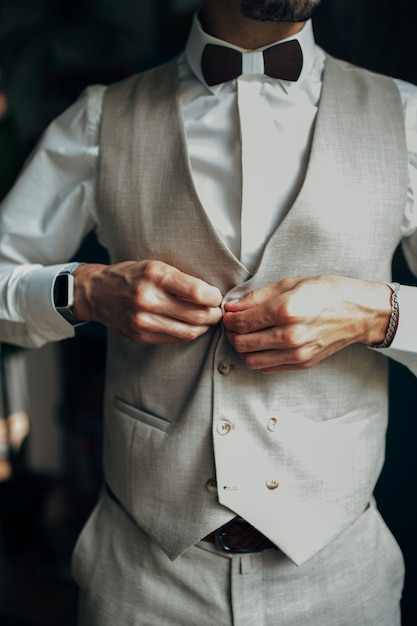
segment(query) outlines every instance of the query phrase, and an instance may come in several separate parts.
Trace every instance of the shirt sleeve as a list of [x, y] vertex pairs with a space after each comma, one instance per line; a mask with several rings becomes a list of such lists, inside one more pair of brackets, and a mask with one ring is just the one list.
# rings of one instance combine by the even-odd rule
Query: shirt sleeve
[[[402, 246], [410, 270], [417, 276], [417, 128], [417, 87], [403, 81], [396, 80], [403, 104], [408, 155], [409, 184], [402, 228], [403, 239]], [[398, 293], [399, 313], [399, 322], [396, 334], [390, 347], [379, 351], [406, 366], [417, 376], [417, 287], [402, 285]]]
[[28, 347], [38, 347], [50, 341], [55, 341], [73, 336], [74, 328], [55, 311], [52, 299], [52, 288], [55, 276], [74, 256], [86, 234], [95, 227], [97, 220], [95, 201], [95, 180], [98, 152], [98, 136], [104, 86], [94, 86], [87, 89], [78, 100], [49, 126], [25, 165], [16, 183], [0, 207], [0, 341], [12, 343]]

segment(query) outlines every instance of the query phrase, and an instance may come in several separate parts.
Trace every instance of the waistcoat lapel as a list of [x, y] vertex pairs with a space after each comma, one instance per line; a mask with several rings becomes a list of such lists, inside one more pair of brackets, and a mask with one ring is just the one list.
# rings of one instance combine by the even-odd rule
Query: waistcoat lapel
[[[253, 288], [266, 284], [265, 277], [272, 274], [278, 280], [287, 276], [332, 273], [383, 281], [390, 280], [391, 259], [399, 240], [399, 229], [403, 219], [408, 184], [407, 151], [403, 118], [399, 93], [391, 79], [375, 75], [327, 56], [326, 61], [321, 99], [316, 119], [309, 162], [304, 182], [293, 205], [267, 243], [253, 278], [229, 294], [234, 298]], [[382, 108], [375, 107], [375, 102], [385, 103]]]
[[[99, 235], [111, 252], [115, 262], [130, 254], [132, 258], [158, 259], [218, 286], [224, 293], [237, 283], [243, 282], [250, 274], [227, 248], [213, 227], [198, 198], [191, 173], [178, 95], [176, 61], [159, 68], [157, 81], [153, 72], [146, 74], [138, 82], [137, 77], [107, 90], [100, 143], [108, 148], [101, 160], [100, 189], [105, 188], [105, 193], [100, 193], [100, 205], [103, 209]], [[116, 168], [113, 155], [107, 159], [106, 154], [117, 155], [118, 166]]]

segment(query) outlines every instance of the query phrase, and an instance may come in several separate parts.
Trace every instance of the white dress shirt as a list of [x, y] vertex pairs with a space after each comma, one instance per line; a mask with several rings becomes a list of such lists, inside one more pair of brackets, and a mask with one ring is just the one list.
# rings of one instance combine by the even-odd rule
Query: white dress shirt
[[[243, 75], [236, 80], [210, 87], [204, 82], [200, 66], [201, 53], [206, 43], [225, 43], [204, 33], [196, 16], [185, 51], [178, 59], [180, 96], [192, 172], [197, 193], [215, 228], [231, 250], [250, 271], [254, 271], [266, 241], [290, 208], [304, 180], [321, 90], [325, 54], [315, 43], [310, 21], [295, 37], [301, 45], [304, 61], [300, 77], [296, 82], [280, 81], [260, 74], [263, 63], [262, 49], [243, 52]], [[35, 346], [72, 336], [75, 330], [55, 311], [52, 301], [52, 285], [57, 272], [73, 257], [84, 237], [97, 223], [95, 192], [100, 122], [104, 85], [87, 88], [81, 98], [50, 125], [25, 167], [17, 183], [4, 202], [0, 215], [0, 340]], [[412, 268], [417, 273], [417, 207], [414, 201], [417, 189], [417, 87], [397, 80], [404, 111], [409, 159], [410, 183], [402, 227], [402, 236], [410, 238], [405, 252]], [[382, 352], [406, 364], [417, 374], [417, 335], [416, 331], [417, 288], [402, 286], [399, 294], [400, 322], [392, 347]]]

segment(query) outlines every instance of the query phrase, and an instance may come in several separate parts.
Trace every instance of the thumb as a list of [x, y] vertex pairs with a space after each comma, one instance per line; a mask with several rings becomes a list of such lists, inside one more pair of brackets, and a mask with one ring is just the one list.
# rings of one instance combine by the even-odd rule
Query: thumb
[[292, 290], [300, 283], [301, 279], [297, 277], [289, 277], [280, 280], [273, 284], [258, 288], [251, 291], [239, 298], [233, 298], [225, 303], [224, 307], [226, 311], [235, 312], [246, 310], [262, 305], [271, 298], [278, 296]]
[[226, 302], [224, 306], [226, 311], [232, 312], [236, 312], [246, 310], [260, 305], [264, 300], [266, 296], [266, 288], [254, 290], [244, 295], [239, 298], [234, 298]]

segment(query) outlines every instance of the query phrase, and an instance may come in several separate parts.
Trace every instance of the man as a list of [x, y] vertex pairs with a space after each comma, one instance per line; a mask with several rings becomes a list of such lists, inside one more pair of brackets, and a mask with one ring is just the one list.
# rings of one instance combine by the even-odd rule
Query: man
[[[401, 552], [377, 512], [372, 492], [383, 462], [387, 410], [386, 355], [400, 360], [417, 373], [417, 344], [411, 332], [417, 300], [414, 288], [389, 284], [392, 253], [403, 239], [410, 265], [415, 268], [417, 212], [414, 206], [416, 121], [411, 117], [417, 94], [412, 86], [365, 72], [329, 58], [315, 46], [309, 19], [320, 0], [204, 0], [192, 28], [184, 55], [165, 66], [109, 88], [95, 87], [51, 126], [2, 210], [1, 338], [31, 347], [72, 335], [77, 321], [96, 320], [109, 328], [104, 457], [105, 489], [74, 550], [74, 575], [81, 588], [80, 623], [88, 625], [141, 624], [235, 624], [387, 626], [398, 624], [403, 568]], [[111, 264], [66, 264], [92, 227], [110, 252]], [[277, 41], [287, 45], [262, 53]]]

